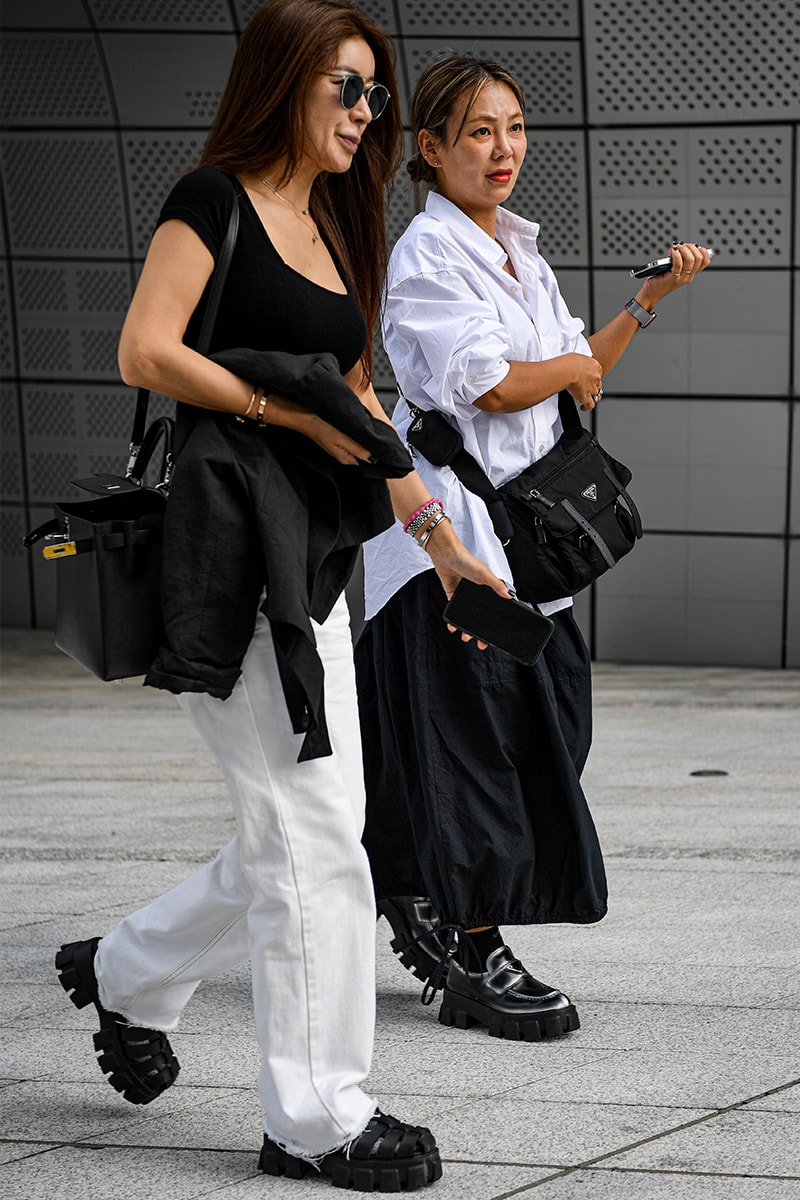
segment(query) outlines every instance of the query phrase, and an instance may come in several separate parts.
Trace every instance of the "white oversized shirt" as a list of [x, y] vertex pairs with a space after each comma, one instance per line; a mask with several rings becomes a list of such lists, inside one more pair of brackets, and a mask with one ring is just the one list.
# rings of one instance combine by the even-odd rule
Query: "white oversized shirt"
[[[518, 413], [486, 413], [473, 404], [507, 375], [510, 361], [540, 361], [572, 352], [591, 354], [580, 319], [572, 317], [559, 291], [554, 273], [537, 251], [538, 225], [498, 207], [496, 242], [458, 208], [436, 192], [429, 193], [424, 213], [418, 214], [396, 244], [389, 265], [382, 338], [402, 395], [421, 409], [439, 409], [461, 432], [466, 450], [475, 458], [495, 485], [499, 485], [548, 452], [561, 433], [557, 395]], [[464, 488], [449, 467], [437, 468], [417, 454], [414, 465], [433, 496], [440, 498], [462, 542], [506, 582], [513, 583], [512, 572], [482, 500]], [[366, 617], [371, 618], [411, 577], [431, 567], [430, 559], [398, 522], [364, 546]], [[403, 441], [412, 418], [407, 405], [401, 397], [392, 419]], [[569, 597], [540, 606], [546, 614], [568, 606], [573, 601]], [[509, 256], [517, 278], [502, 270]]]

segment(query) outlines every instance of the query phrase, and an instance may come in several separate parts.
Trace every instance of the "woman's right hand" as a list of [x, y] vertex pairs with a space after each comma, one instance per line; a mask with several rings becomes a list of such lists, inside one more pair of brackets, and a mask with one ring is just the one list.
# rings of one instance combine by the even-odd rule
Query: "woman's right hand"
[[572, 353], [563, 357], [568, 360], [575, 377], [573, 381], [566, 385], [566, 390], [571, 394], [582, 411], [591, 411], [599, 401], [602, 388], [602, 366], [596, 359], [587, 355]]
[[511, 598], [507, 585], [465, 547], [453, 529], [452, 525], [449, 521], [440, 523], [433, 531], [425, 546], [448, 599], [452, 598], [459, 581], [464, 578], [489, 587], [504, 598]]
[[323, 450], [342, 465], [356, 465], [361, 461], [369, 461], [371, 456], [369, 451], [337, 428], [314, 414], [309, 414], [311, 419], [307, 428], [300, 430]]
[[[430, 557], [448, 600], [452, 597], [460, 581], [465, 578], [488, 587], [504, 598], [510, 599], [511, 595], [506, 584], [500, 579], [480, 560], [467, 550], [455, 533], [450, 522], [443, 522], [434, 529], [425, 547]], [[473, 640], [472, 635], [461, 631], [461, 641], [466, 642]], [[479, 649], [485, 650], [488, 644], [476, 638]], [[455, 627], [448, 625], [450, 633], [458, 632]]]
[[359, 461], [370, 461], [370, 452], [339, 429], [299, 404], [284, 397], [271, 392], [265, 412], [265, 422], [289, 428], [307, 437], [342, 465], [357, 465]]

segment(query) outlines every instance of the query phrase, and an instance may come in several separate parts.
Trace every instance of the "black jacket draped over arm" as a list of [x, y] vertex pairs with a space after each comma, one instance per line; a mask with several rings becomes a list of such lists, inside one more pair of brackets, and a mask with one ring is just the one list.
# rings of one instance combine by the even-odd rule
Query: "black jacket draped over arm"
[[323, 623], [352, 573], [359, 545], [389, 527], [394, 518], [385, 479], [405, 476], [413, 466], [393, 428], [371, 416], [345, 382], [332, 354], [301, 355], [239, 348], [216, 352], [211, 359], [243, 378], [304, 405], [368, 449], [375, 461], [345, 468], [304, 436], [275, 426], [260, 429], [251, 419], [243, 424], [230, 415], [182, 405], [188, 431], [178, 455], [165, 516], [162, 585], [165, 639], [144, 683], [176, 692], [201, 691], [224, 700], [232, 691], [253, 632], [260, 596], [267, 591], [261, 607], [270, 622], [284, 694], [294, 733], [305, 733], [298, 761], [331, 754], [323, 706], [323, 672], [309, 618]]

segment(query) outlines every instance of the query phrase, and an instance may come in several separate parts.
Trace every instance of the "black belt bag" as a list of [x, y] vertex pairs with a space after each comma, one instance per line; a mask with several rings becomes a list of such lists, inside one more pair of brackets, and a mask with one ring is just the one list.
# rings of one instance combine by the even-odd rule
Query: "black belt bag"
[[558, 396], [563, 433], [549, 453], [495, 489], [475, 459], [464, 449], [462, 436], [439, 412], [410, 407], [414, 418], [406, 436], [410, 446], [435, 466], [449, 465], [463, 485], [485, 501], [496, 534], [503, 544], [519, 594], [530, 602], [537, 603], [573, 595], [590, 585], [629, 552], [643, 533], [637, 508], [627, 489], [632, 472], [610, 456], [580, 421], [575, 402], [567, 391]]

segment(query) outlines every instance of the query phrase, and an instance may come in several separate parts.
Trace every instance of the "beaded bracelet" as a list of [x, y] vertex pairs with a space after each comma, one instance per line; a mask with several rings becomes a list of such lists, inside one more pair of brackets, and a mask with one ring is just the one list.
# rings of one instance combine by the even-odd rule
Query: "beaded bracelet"
[[426, 544], [435, 528], [443, 521], [450, 521], [449, 516], [442, 511], [434, 517], [419, 539], [417, 539], [418, 545], [424, 550]]
[[405, 532], [414, 537], [418, 531], [431, 516], [444, 511], [442, 501], [437, 498], [432, 498], [408, 519], [403, 527]]

